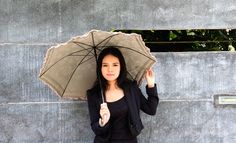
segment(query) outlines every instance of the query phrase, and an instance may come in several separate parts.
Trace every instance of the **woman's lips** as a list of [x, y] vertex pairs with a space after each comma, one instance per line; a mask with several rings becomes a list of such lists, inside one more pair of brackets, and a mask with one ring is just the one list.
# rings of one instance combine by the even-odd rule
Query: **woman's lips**
[[113, 76], [115, 74], [107, 74], [107, 76]]

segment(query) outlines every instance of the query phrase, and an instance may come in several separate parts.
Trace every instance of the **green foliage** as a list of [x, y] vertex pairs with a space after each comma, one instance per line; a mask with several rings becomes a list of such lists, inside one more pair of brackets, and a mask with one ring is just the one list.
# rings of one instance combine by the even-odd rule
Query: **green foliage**
[[147, 47], [148, 47], [152, 50], [150, 51], [165, 52], [187, 51], [225, 51], [234, 50], [234, 47], [236, 47], [236, 30], [234, 29], [224, 29], [208, 30], [204, 29], [182, 30], [114, 30], [113, 28], [113, 31], [121, 31], [127, 33], [136, 33], [142, 35], [142, 37]]

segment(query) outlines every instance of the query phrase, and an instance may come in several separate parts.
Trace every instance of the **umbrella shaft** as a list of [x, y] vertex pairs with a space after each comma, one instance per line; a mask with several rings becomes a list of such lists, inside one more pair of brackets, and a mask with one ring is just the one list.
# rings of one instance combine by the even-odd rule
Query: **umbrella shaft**
[[[102, 103], [104, 103], [105, 102], [104, 97], [104, 96], [103, 92], [104, 94], [102, 85], [100, 76], [97, 72], [97, 76], [100, 88], [102, 99]], [[93, 47], [95, 56], [96, 64], [98, 67], [98, 61], [97, 56], [96, 47]]]

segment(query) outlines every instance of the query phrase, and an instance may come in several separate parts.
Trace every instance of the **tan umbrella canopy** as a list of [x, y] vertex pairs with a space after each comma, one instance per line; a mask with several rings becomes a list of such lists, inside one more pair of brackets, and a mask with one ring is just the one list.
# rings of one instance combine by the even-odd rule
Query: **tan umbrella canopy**
[[86, 91], [92, 87], [97, 78], [96, 75], [96, 53], [98, 56], [102, 49], [112, 46], [119, 48], [123, 55], [125, 59], [129, 78], [136, 80], [140, 84], [147, 68], [148, 70], [156, 61], [155, 57], [151, 54], [149, 49], [145, 45], [140, 35], [134, 33], [130, 34], [126, 34], [121, 32], [109, 32], [97, 30], [91, 30], [91, 31], [81, 36], [75, 37], [65, 43], [49, 48], [46, 54], [43, 65], [40, 71], [39, 78], [56, 92], [60, 96], [64, 98], [78, 99], [85, 100], [86, 98]]

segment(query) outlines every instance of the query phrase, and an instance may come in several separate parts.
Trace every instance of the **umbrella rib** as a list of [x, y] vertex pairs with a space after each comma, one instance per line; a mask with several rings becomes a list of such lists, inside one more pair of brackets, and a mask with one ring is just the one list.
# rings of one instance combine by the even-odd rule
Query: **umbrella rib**
[[95, 46], [94, 37], [94, 32], [91, 33], [93, 44], [94, 47], [98, 47], [98, 45], [99, 45], [108, 39], [110, 39], [106, 42], [108, 43], [112, 37], [116, 36], [117, 35], [119, 34], [114, 34], [107, 37], [102, 40], [96, 45]]
[[[80, 65], [94, 58], [93, 56], [87, 59], [88, 60], [83, 60], [83, 63], [82, 61]], [[71, 55], [76, 57], [78, 55]], [[84, 56], [86, 57], [86, 55], [81, 55]], [[80, 54], [79, 56], [81, 56]]]
[[[103, 49], [104, 48], [99, 49], [98, 47], [110, 47], [108, 46], [105, 46], [106, 44], [107, 45], [107, 43], [109, 43], [109, 42], [113, 37], [119, 35], [117, 34], [111, 35], [107, 37], [101, 41], [96, 45], [95, 46], [93, 31], [92, 34], [92, 39], [94, 47], [96, 47], [96, 50], [99, 50], [100, 53]], [[104, 42], [105, 40], [106, 42], [106, 43], [105, 42], [104, 46], [98, 46], [100, 45], [100, 44]], [[107, 39], [108, 39], [108, 40], [107, 41]], [[94, 56], [95, 56], [95, 55], [94, 54]]]
[[128, 70], [127, 72], [134, 81], [134, 79], [132, 75]]
[[[93, 49], [92, 48], [90, 52], [89, 51], [87, 55], [83, 57], [83, 58], [75, 68], [71, 75], [71, 76], [68, 81], [66, 85], [62, 94], [62, 96], [63, 96], [72, 78], [75, 72], [82, 63], [85, 63], [83, 61], [88, 55]], [[94, 57], [87, 59], [89, 60], [93, 58]], [[87, 61], [87, 60], [86, 59], [86, 61]]]
[[[83, 43], [79, 42], [72, 42], [74, 43], [78, 46], [85, 50], [89, 51], [90, 53], [91, 51], [88, 50], [91, 49], [93, 46]], [[81, 45], [90, 46], [90, 48], [86, 48]], [[92, 54], [94, 55], [93, 52]]]
[[[98, 46], [101, 44], [105, 41], [107, 42], [103, 45], [107, 45], [105, 44], [109, 43], [110, 40], [115, 36], [120, 35], [118, 34], [114, 34], [109, 36], [105, 38], [96, 45], [95, 46], [94, 35], [93, 33], [95, 32], [91, 32], [92, 40], [93, 45], [85, 44], [87, 43], [77, 42], [73, 41], [73, 43], [74, 43], [81, 47], [82, 48], [84, 48], [82, 45], [93, 47], [107, 47], [105, 46]], [[101, 52], [102, 48], [101, 50], [97, 48], [97, 50], [100, 50]]]
[[[107, 37], [97, 44], [96, 47], [97, 47], [102, 43], [107, 40], [107, 42], [106, 42], [105, 46], [113, 37], [119, 35], [117, 34], [113, 34], [115, 35], [111, 35]], [[106, 39], [110, 39], [108, 40]], [[101, 47], [102, 47], [102, 46], [101, 45]]]
[[[82, 45], [88, 46], [91, 46], [92, 49], [93, 46], [92, 45], [84, 44], [86, 43], [76, 42], [72, 42], [74, 43], [82, 48], [84, 48]], [[101, 49], [96, 49], [101, 51], [103, 49], [99, 50]], [[95, 56], [95, 54], [93, 52], [92, 54]], [[96, 47], [97, 47], [99, 46], [94, 46]], [[90, 49], [90, 48], [89, 47], [89, 49]], [[87, 49], [85, 49], [85, 50], [86, 50]], [[81, 45], [80, 45], [80, 44], [81, 44]]]
[[[111, 38], [113, 37], [118, 35], [119, 34], [114, 34], [109, 36], [105, 38], [96, 45], [95, 46], [94, 35], [93, 33], [95, 32], [91, 32], [92, 40], [93, 45], [90, 45], [85, 43], [73, 41], [73, 43], [78, 44], [76, 45], [81, 46], [79, 44], [92, 47], [96, 47], [108, 39], [112, 39]], [[109, 41], [109, 40], [106, 42], [108, 43]]]
[[[144, 57], [151, 59], [149, 60], [156, 61], [152, 59], [146, 55], [140, 52], [128, 47], [122, 46], [114, 46], [116, 47], [122, 49], [120, 48], [128, 49], [135, 52], [139, 53], [141, 55], [146, 56]], [[100, 46], [103, 47], [110, 47], [108, 46]]]
[[92, 39], [93, 45], [94, 48], [95, 46], [94, 37], [94, 33], [93, 35], [94, 32], [91, 32]]
[[[75, 52], [69, 54], [64, 56], [64, 57], [63, 57], [54, 63], [54, 64], [53, 64], [46, 70], [40, 76], [40, 77], [45, 74], [47, 71], [50, 70], [53, 66], [56, 65], [57, 63], [70, 56], [73, 56], [72, 54], [80, 52], [88, 49], [84, 49], [84, 50], [75, 51]], [[87, 54], [86, 56], [90, 53]], [[92, 50], [90, 51], [91, 52]], [[92, 49], [92, 48], [91, 48]], [[78, 56], [79, 56], [79, 55]]]
[[[93, 46], [85, 43], [82, 43], [82, 42], [76, 42], [76, 41], [73, 41], [73, 43], [77, 44], [77, 45], [82, 47], [81, 45], [85, 45], [85, 46], [94, 47]], [[78, 44], [81, 44], [81, 45]]]

